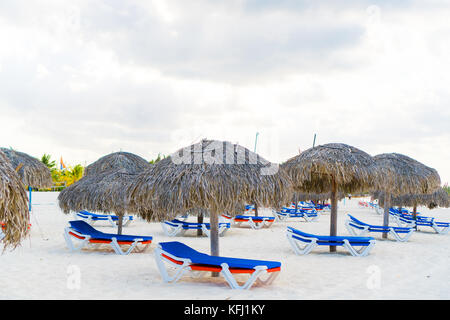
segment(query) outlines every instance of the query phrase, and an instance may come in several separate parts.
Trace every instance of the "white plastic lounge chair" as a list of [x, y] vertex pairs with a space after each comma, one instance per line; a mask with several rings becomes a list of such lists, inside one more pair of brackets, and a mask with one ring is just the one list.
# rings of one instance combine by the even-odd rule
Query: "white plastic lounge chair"
[[221, 216], [229, 220], [235, 226], [240, 227], [244, 222], [244, 224], [248, 224], [251, 228], [255, 230], [260, 229], [264, 227], [269, 228], [274, 222], [276, 218], [272, 216], [268, 216], [240, 215], [233, 217], [225, 215]]
[[4, 223], [0, 222], [0, 242], [5, 236], [4, 232], [3, 234], [3, 229], [6, 227]]
[[[182, 236], [188, 230], [196, 230], [201, 229], [203, 232], [203, 234], [209, 237], [210, 235], [210, 223], [200, 223], [188, 222], [176, 219], [172, 219], [174, 220], [161, 222], [163, 230], [166, 235], [171, 237], [179, 235]], [[230, 223], [219, 222], [219, 236], [223, 236], [230, 227]]]
[[[255, 282], [268, 285], [275, 279], [281, 269], [281, 262], [233, 258], [226, 257], [212, 256], [197, 251], [183, 243], [174, 241], [175, 242], [160, 242], [154, 252], [154, 256], [159, 270], [164, 282], [176, 283], [186, 271], [209, 272], [220, 272], [232, 289], [249, 289]], [[240, 286], [232, 274], [247, 274], [251, 277], [243, 284]], [[175, 271], [170, 277], [166, 264], [175, 268]], [[266, 275], [269, 275], [265, 280], [261, 279]]]
[[[95, 229], [85, 221], [78, 220], [76, 221], [69, 221], [70, 226], [66, 227], [64, 231], [64, 236], [67, 245], [71, 251], [79, 251], [83, 248], [89, 245], [92, 245], [96, 247], [103, 244], [109, 244], [117, 254], [123, 255], [127, 255], [134, 250], [141, 252], [143, 251], [152, 243], [152, 236], [142, 236], [128, 235], [110, 234], [101, 232]], [[78, 247], [75, 246], [72, 240], [76, 240], [74, 239], [81, 241]], [[124, 251], [121, 248], [122, 245], [127, 245], [129, 246], [128, 250]], [[140, 250], [136, 247], [139, 245], [145, 246]]]
[[354, 236], [362, 236], [370, 232], [376, 232], [387, 233], [391, 235], [398, 241], [403, 242], [408, 241], [410, 237], [415, 230], [414, 228], [410, 227], [403, 227], [383, 226], [373, 225], [365, 223], [348, 214], [349, 219], [345, 223], [347, 230]]
[[298, 209], [297, 210], [290, 208], [284, 207], [279, 211], [274, 211], [275, 215], [276, 216], [278, 220], [283, 221], [287, 220], [287, 218], [302, 218], [307, 222], [309, 222], [316, 221], [320, 216], [322, 214], [314, 209], [310, 210]]
[[[348, 250], [353, 256], [367, 256], [372, 248], [375, 244], [375, 239], [371, 237], [338, 236], [328, 236], [316, 235], [305, 233], [297, 229], [291, 227], [287, 227], [287, 237], [289, 242], [294, 250], [295, 253], [299, 255], [305, 255], [311, 252], [317, 245], [336, 246], [342, 246]], [[361, 249], [356, 249], [357, 246]]]
[[[115, 215], [111, 215], [97, 214], [83, 210], [76, 213], [74, 213], [74, 217], [76, 220], [80, 220], [84, 221], [93, 226], [97, 221], [107, 221], [114, 227], [116, 227], [119, 219], [119, 217]], [[123, 227], [127, 226], [131, 223], [130, 222], [134, 220], [134, 217], [131, 215], [124, 215], [122, 219]]]
[[439, 234], [445, 234], [449, 233], [450, 229], [450, 222], [443, 222], [435, 221], [434, 217], [417, 216], [415, 220], [411, 215], [407, 214], [401, 213], [397, 210], [393, 208], [390, 208], [390, 217], [393, 217], [399, 226], [406, 226], [415, 228], [418, 232], [418, 226], [425, 226], [433, 228], [434, 231]]

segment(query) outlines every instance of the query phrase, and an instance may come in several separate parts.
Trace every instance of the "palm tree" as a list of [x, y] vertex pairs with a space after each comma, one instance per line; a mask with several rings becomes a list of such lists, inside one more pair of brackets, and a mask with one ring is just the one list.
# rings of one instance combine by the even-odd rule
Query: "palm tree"
[[50, 161], [51, 156], [48, 154], [44, 154], [41, 158], [41, 162], [44, 164], [52, 171], [56, 169], [56, 164], [55, 160]]

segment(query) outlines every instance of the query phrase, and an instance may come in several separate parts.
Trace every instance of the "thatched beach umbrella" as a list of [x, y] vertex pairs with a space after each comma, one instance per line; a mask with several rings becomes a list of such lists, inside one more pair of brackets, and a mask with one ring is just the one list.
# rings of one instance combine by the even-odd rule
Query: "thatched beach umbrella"
[[129, 190], [129, 195], [136, 210], [141, 212], [146, 211], [147, 215], [142, 215], [143, 219], [161, 221], [174, 218], [179, 212], [186, 212], [192, 209], [203, 208], [209, 211], [211, 227], [211, 255], [219, 255], [218, 232], [218, 216], [225, 212], [235, 215], [239, 206], [243, 210], [246, 203], [253, 203], [262, 206], [278, 207], [291, 198], [291, 185], [290, 180], [284, 172], [278, 170], [278, 166], [269, 162], [258, 155], [239, 145], [221, 141], [211, 140], [203, 140], [198, 143], [182, 149], [159, 162], [139, 175]]
[[84, 171], [84, 176], [95, 175], [104, 172], [116, 169], [125, 169], [129, 173], [133, 173], [140, 172], [149, 167], [150, 163], [141, 157], [132, 153], [120, 151], [106, 155], [100, 158], [86, 167]]
[[5, 250], [8, 246], [17, 247], [24, 238], [28, 232], [29, 220], [29, 213], [27, 205], [27, 196], [22, 182], [4, 153], [0, 151], [0, 220], [5, 226], [3, 232], [4, 236], [2, 240]]
[[[311, 148], [288, 160], [281, 165], [284, 171], [288, 173], [294, 185], [295, 191], [302, 192], [311, 192], [320, 193], [331, 192], [330, 236], [337, 236], [337, 200], [339, 191], [347, 193], [366, 191], [373, 187], [377, 177], [377, 167], [372, 157], [363, 151], [354, 147], [340, 143], [331, 143]], [[336, 251], [336, 246], [330, 246], [330, 252]]]
[[20, 177], [24, 185], [28, 186], [29, 194], [29, 212], [32, 208], [31, 192], [33, 187], [38, 188], [44, 188], [51, 187], [53, 183], [51, 172], [47, 166], [37, 159], [23, 152], [20, 152], [12, 149], [4, 148], [0, 148], [0, 149], [6, 156], [9, 160], [11, 164]]
[[58, 202], [61, 209], [66, 214], [72, 211], [77, 212], [83, 210], [95, 212], [112, 213], [116, 214], [119, 218], [118, 229], [118, 234], [122, 234], [122, 228], [121, 219], [127, 211], [128, 207], [126, 188], [138, 174], [134, 173], [129, 173], [124, 169], [119, 170], [112, 170], [94, 175], [84, 177], [68, 187], [61, 191], [58, 197]]
[[25, 153], [10, 149], [6, 148], [0, 148], [0, 150], [6, 155], [10, 162], [12, 166], [17, 172], [25, 186], [33, 187], [38, 188], [44, 188], [51, 187], [53, 183], [51, 173], [47, 166], [37, 159]]
[[[379, 170], [381, 178], [379, 182], [381, 187], [379, 190], [384, 192], [384, 209], [383, 226], [389, 226], [389, 209], [391, 205], [391, 197], [412, 194], [430, 194], [437, 190], [440, 186], [440, 177], [436, 170], [425, 165], [405, 155], [394, 153], [386, 153], [373, 156]], [[383, 238], [387, 238], [387, 233], [383, 233]]]
[[129, 184], [136, 178], [137, 174], [152, 166], [149, 162], [138, 156], [127, 152], [117, 152], [102, 157], [84, 169], [86, 174], [79, 180], [63, 190], [58, 197], [58, 202], [60, 207], [66, 214], [72, 211], [76, 212], [81, 210], [96, 211], [106, 213], [114, 213], [119, 217], [118, 222], [118, 234], [122, 234], [122, 218], [129, 207], [128, 198], [125, 192]]

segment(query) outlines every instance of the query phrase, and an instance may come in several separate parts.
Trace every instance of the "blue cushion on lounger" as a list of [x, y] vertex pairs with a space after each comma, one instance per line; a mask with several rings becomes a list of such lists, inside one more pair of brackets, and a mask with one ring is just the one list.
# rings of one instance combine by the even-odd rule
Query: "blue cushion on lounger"
[[133, 241], [136, 239], [143, 239], [143, 241], [147, 241], [152, 240], [151, 236], [124, 235], [104, 233], [95, 229], [90, 225], [84, 221], [80, 220], [74, 221], [69, 221], [70, 227], [76, 231], [82, 234], [91, 236], [91, 238], [101, 240], [110, 240], [114, 237], [119, 241]]
[[211, 256], [203, 253], [201, 253], [180, 242], [174, 241], [172, 242], [163, 242], [159, 243], [162, 249], [163, 250], [179, 258], [189, 259], [192, 263], [197, 264], [216, 266], [219, 266], [223, 263], [227, 263], [230, 268], [238, 268], [251, 269], [257, 266], [262, 265], [267, 266], [268, 269], [276, 268], [281, 266], [281, 262], [258, 260], [244, 259], [224, 257], [215, 256]]

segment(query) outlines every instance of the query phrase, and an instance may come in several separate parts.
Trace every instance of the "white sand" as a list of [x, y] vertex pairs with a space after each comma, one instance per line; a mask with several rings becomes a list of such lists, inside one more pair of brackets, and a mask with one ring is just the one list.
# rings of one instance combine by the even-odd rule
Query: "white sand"
[[[286, 238], [286, 225], [292, 226], [309, 233], [329, 235], [329, 214], [322, 215], [317, 222], [305, 222], [301, 219], [291, 219], [286, 222], [275, 222], [270, 229], [256, 230], [232, 227], [220, 241], [220, 255], [226, 256], [281, 261], [282, 269], [277, 279], [269, 286], [253, 286], [249, 291], [231, 290], [222, 277], [215, 279], [208, 277], [195, 280], [185, 275], [176, 285], [163, 283], [153, 257], [153, 249], [159, 241], [181, 241], [202, 252], [209, 253], [209, 239], [205, 237], [197, 238], [191, 232], [182, 237], [165, 237], [159, 223], [150, 223], [137, 219], [124, 229], [123, 234], [152, 235], [155, 240], [146, 252], [120, 256], [106, 250], [101, 251], [85, 250], [75, 253], [68, 252], [63, 236], [63, 230], [72, 216], [63, 214], [56, 203], [57, 193], [33, 193], [34, 215], [30, 236], [15, 251], [7, 251], [0, 255], [0, 299], [206, 299], [277, 299], [450, 299], [450, 234], [444, 235], [436, 234], [432, 228], [423, 227], [412, 235], [408, 242], [403, 243], [392, 240], [381, 240], [381, 234], [371, 234], [378, 240], [368, 257], [352, 257], [343, 247], [338, 247], [338, 253], [330, 254], [327, 247], [319, 247], [306, 256], [296, 256]], [[383, 219], [371, 209], [360, 209], [357, 204], [359, 199], [339, 201], [338, 234], [349, 235], [344, 225], [347, 212], [368, 223], [381, 224]], [[418, 211], [427, 216], [434, 216], [439, 221], [450, 221], [450, 209], [429, 209], [420, 207]], [[114, 229], [105, 222], [94, 225], [101, 231], [112, 233]], [[76, 271], [80, 272], [79, 288], [73, 281]], [[266, 211], [260, 215], [270, 214]]]

